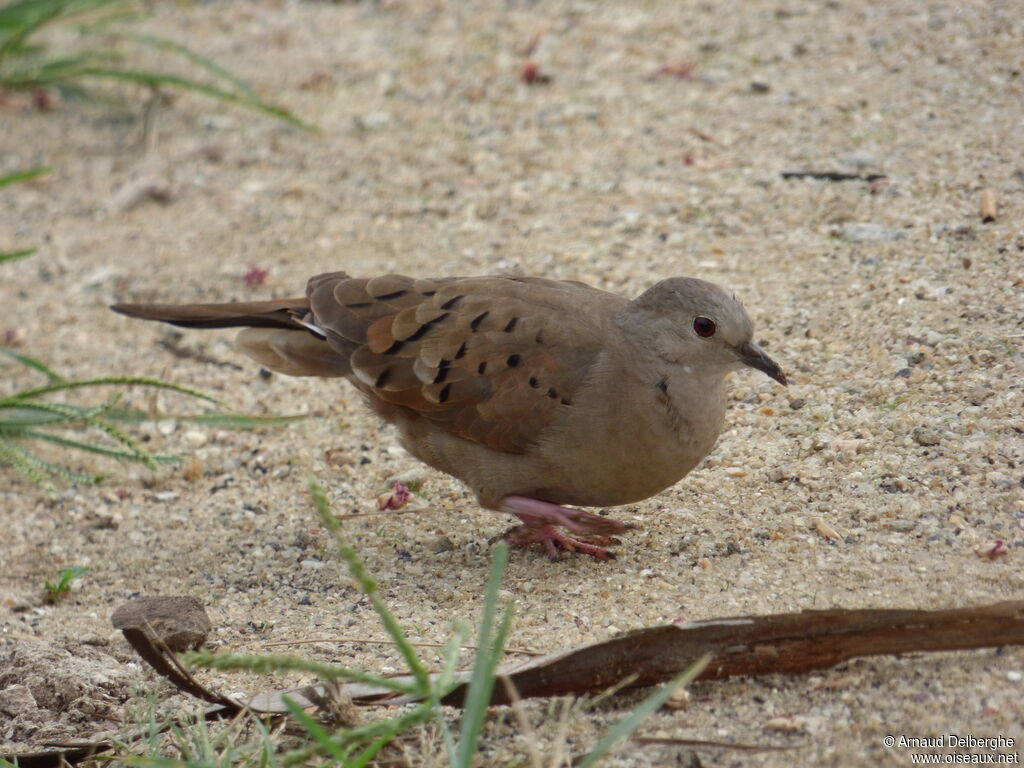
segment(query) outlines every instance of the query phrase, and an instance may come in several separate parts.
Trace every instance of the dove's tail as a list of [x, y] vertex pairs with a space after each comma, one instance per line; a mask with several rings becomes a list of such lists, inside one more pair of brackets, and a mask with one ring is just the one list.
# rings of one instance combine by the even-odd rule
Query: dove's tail
[[238, 327], [273, 328], [300, 330], [305, 328], [301, 320], [309, 311], [309, 300], [305, 298], [295, 298], [249, 302], [206, 304], [117, 304], [110, 307], [114, 311], [131, 317], [164, 322], [183, 327], [194, 328], [221, 328]]
[[324, 332], [312, 322], [308, 298], [214, 304], [118, 304], [110, 307], [114, 311], [135, 318], [159, 321], [187, 328], [211, 329], [243, 327], [235, 342], [238, 349], [264, 366], [278, 372], [296, 376], [346, 376], [352, 372], [346, 354], [341, 354], [326, 341]]

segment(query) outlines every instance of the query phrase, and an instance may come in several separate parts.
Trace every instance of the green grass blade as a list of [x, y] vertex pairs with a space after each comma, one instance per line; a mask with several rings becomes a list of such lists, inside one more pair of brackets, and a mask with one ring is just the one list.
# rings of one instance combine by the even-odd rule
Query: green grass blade
[[60, 382], [64, 380], [63, 377], [58, 374], [37, 359], [29, 356], [20, 354], [5, 348], [0, 348], [0, 354], [4, 355], [28, 367], [33, 369], [47, 377], [52, 382]]
[[7, 56], [21, 47], [29, 36], [47, 23], [63, 15], [65, 3], [51, 0], [24, 0], [3, 9], [4, 13], [0, 18], [1, 28], [9, 31], [0, 44], [0, 63]]
[[219, 400], [198, 390], [156, 379], [141, 377], [102, 377], [93, 379], [81, 380], [64, 380], [45, 386], [21, 391], [7, 397], [0, 399], [0, 405], [13, 403], [20, 404], [25, 400], [54, 392], [107, 385], [151, 387], [173, 391], [210, 402], [220, 404]]
[[[67, 447], [122, 460], [139, 460], [136, 452], [107, 448], [97, 445], [34, 430], [27, 430], [20, 437], [28, 439], [35, 439]], [[181, 462], [181, 457], [161, 454], [150, 454], [150, 458], [155, 462], [161, 464], [172, 464]]]
[[628, 737], [680, 687], [687, 685], [695, 679], [711, 661], [711, 654], [705, 654], [688, 669], [649, 696], [627, 716], [605, 733], [592, 750], [578, 764], [578, 768], [589, 768], [608, 753], [617, 742]]
[[471, 768], [486, 716], [495, 680], [494, 674], [511, 621], [512, 607], [508, 605], [496, 630], [495, 625], [499, 589], [508, 557], [508, 545], [503, 540], [494, 547], [481, 620], [477, 653], [469, 685], [465, 697], [460, 735], [455, 764], [459, 768]]
[[413, 646], [409, 643], [397, 621], [379, 595], [376, 582], [369, 574], [355, 550], [346, 541], [338, 520], [331, 514], [329, 502], [322, 488], [314, 478], [309, 480], [308, 489], [322, 523], [334, 536], [339, 552], [348, 565], [352, 578], [370, 601], [385, 629], [394, 641], [410, 672], [417, 681], [417, 692], [419, 696], [429, 697], [431, 688], [429, 675], [421, 663]]
[[333, 742], [325, 729], [310, 715], [290, 698], [284, 695], [283, 701], [290, 713], [302, 726], [319, 747], [322, 754], [329, 755], [341, 763], [345, 763], [347, 756], [338, 745]]
[[184, 422], [188, 422], [213, 427], [229, 429], [247, 429], [272, 426], [280, 426], [296, 422], [307, 417], [303, 415], [267, 416], [263, 417], [231, 413], [209, 413], [194, 415], [171, 417]]
[[0, 252], [0, 264], [27, 257], [35, 253], [37, 249], [33, 248], [10, 252]]
[[144, 34], [115, 32], [105, 31], [105, 35], [118, 39], [130, 40], [162, 51], [178, 55], [206, 70], [213, 75], [226, 81], [236, 88], [240, 93], [253, 101], [259, 101], [259, 98], [249, 85], [215, 62], [193, 51], [187, 47], [167, 39]]
[[102, 480], [102, 475], [90, 475], [74, 471], [62, 466], [41, 459], [6, 439], [0, 437], [0, 461], [8, 463], [15, 469], [31, 480], [49, 491], [53, 490], [50, 480], [53, 477], [60, 477], [70, 482], [77, 482], [85, 484], [95, 484]]
[[377, 686], [405, 694], [414, 694], [418, 691], [415, 685], [391, 678], [380, 677], [363, 671], [292, 656], [272, 654], [254, 655], [221, 653], [215, 654], [208, 651], [198, 651], [185, 656], [187, 663], [208, 668], [222, 670], [238, 670], [256, 673], [300, 671], [310, 673], [325, 679], [346, 679]]
[[8, 464], [29, 480], [49, 491], [53, 492], [53, 487], [48, 473], [31, 461], [24, 451], [16, 447], [8, 440], [0, 436], [0, 463]]
[[219, 100], [248, 108], [276, 118], [307, 131], [314, 133], [320, 132], [317, 127], [302, 120], [284, 108], [184, 77], [153, 72], [123, 69], [89, 68], [79, 73], [83, 76], [130, 81], [152, 87], [167, 86], [190, 90]]
[[0, 79], [0, 83], [12, 90], [25, 90], [42, 88], [56, 85], [79, 77], [87, 70], [102, 65], [108, 65], [121, 59], [120, 55], [112, 51], [89, 51], [80, 54], [49, 60], [36, 65], [8, 71]]
[[[370, 740], [386, 736], [389, 740], [396, 735], [425, 722], [433, 717], [434, 710], [429, 704], [421, 704], [412, 711], [388, 720], [378, 721], [356, 728], [344, 730], [332, 739], [341, 747], [353, 744], [360, 744]], [[281, 763], [287, 768], [299, 765], [305, 765], [317, 751], [315, 747], [306, 747], [288, 753]]]
[[364, 768], [368, 763], [374, 759], [381, 749], [391, 742], [398, 733], [396, 729], [394, 732], [384, 734], [368, 746], [359, 754], [345, 764], [344, 768]]
[[47, 167], [39, 167], [31, 169], [12, 173], [0, 177], [0, 188], [15, 183], [32, 179], [47, 174], [51, 172], [51, 168]]

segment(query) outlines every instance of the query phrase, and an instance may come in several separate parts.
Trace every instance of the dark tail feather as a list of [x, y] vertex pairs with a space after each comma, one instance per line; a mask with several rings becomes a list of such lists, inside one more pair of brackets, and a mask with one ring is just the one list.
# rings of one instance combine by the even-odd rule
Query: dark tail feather
[[214, 304], [118, 304], [110, 307], [113, 311], [135, 318], [160, 321], [187, 328], [204, 328], [255, 327], [297, 330], [305, 327], [294, 318], [307, 314], [309, 310], [308, 298], [297, 298], [249, 302]]

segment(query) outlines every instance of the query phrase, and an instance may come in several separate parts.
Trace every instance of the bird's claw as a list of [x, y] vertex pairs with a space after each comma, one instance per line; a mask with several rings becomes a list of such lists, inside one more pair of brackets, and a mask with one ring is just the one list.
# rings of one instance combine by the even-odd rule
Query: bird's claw
[[608, 551], [604, 547], [621, 544], [619, 540], [611, 536], [593, 535], [574, 537], [561, 532], [552, 525], [533, 526], [529, 525], [520, 525], [509, 530], [501, 537], [514, 546], [526, 546], [536, 543], [542, 544], [553, 562], [561, 559], [561, 550], [589, 555], [600, 561], [616, 560], [616, 553]]

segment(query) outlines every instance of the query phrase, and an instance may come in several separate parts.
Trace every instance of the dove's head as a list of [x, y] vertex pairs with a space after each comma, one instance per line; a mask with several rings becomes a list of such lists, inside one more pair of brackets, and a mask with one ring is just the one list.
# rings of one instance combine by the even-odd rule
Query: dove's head
[[631, 331], [641, 333], [647, 345], [652, 345], [659, 356], [675, 364], [690, 366], [697, 370], [726, 373], [746, 366], [758, 369], [783, 385], [788, 384], [785, 375], [777, 363], [753, 342], [753, 324], [741, 303], [719, 286], [696, 278], [670, 278], [657, 283], [627, 305], [623, 318]]

